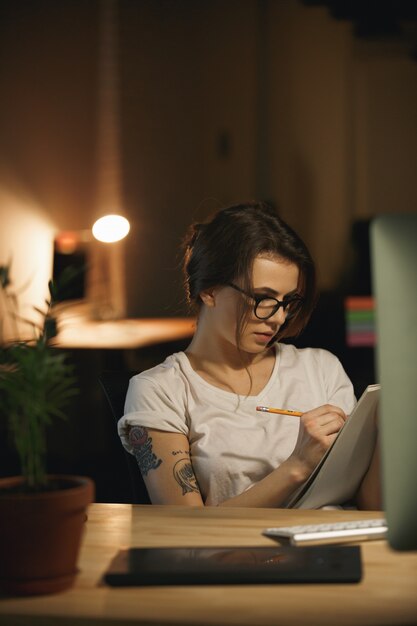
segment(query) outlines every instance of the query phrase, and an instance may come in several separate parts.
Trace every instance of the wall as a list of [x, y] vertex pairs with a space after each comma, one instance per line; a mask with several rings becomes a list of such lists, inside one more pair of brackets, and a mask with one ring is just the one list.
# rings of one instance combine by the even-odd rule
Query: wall
[[179, 267], [181, 260], [180, 244], [189, 223], [205, 217], [208, 212], [227, 203], [254, 196], [255, 120], [256, 79], [255, 72], [255, 41], [256, 3], [233, 1], [225, 3], [218, 0], [198, 3], [180, 0], [179, 2], [127, 3], [123, 5], [122, 22], [123, 109], [124, 175], [126, 205], [133, 223], [132, 234], [126, 243], [128, 252], [128, 307], [131, 314], [152, 315], [174, 315], [186, 311], [183, 299]]
[[38, 0], [30, 3], [2, 1], [0, 5], [0, 198], [0, 263], [6, 263], [12, 258], [13, 279], [17, 287], [28, 286], [21, 295], [21, 301], [42, 307], [52, 269], [53, 238], [58, 229], [85, 228], [92, 202], [92, 163], [94, 148], [94, 122], [96, 62], [96, 3], [65, 2], [59, 3]]
[[[285, 218], [303, 234], [318, 262], [321, 288], [333, 288], [345, 266], [352, 220], [388, 210], [416, 211], [416, 137], [417, 67], [401, 46], [394, 49], [353, 39], [351, 23], [332, 19], [324, 6], [307, 6], [296, 0], [175, 0], [146, 0], [139, 2], [119, 0], [121, 160], [124, 209], [133, 226], [125, 247], [128, 315], [137, 316], [182, 314], [186, 309], [181, 291], [180, 242], [189, 220], [199, 219], [218, 206], [250, 197], [275, 201]], [[47, 239], [58, 229], [88, 229], [97, 213], [99, 0], [34, 0], [29, 3], [0, 0], [0, 138], [0, 217], [2, 225], [0, 263], [7, 258], [10, 247], [24, 261], [19, 282], [31, 272], [31, 254], [18, 243], [35, 235], [30, 218], [34, 208], [44, 222], [43, 236]], [[50, 267], [50, 243], [42, 245], [46, 274]], [[13, 208], [18, 204], [28, 219], [19, 219]]]
[[[40, 319], [33, 307], [44, 309], [45, 301], [49, 294], [47, 288], [52, 269], [52, 256], [53, 224], [32, 198], [17, 194], [16, 191], [8, 192], [3, 186], [0, 190], [0, 213], [1, 217], [0, 240], [0, 265], [10, 265], [10, 277], [12, 283], [9, 288], [10, 293], [18, 294], [18, 313], [21, 318], [35, 323]], [[2, 322], [0, 329], [0, 339], [33, 337], [33, 330], [31, 325], [17, 320], [11, 315], [6, 315], [3, 319], [3, 309], [16, 312], [15, 308], [0, 297], [0, 318]], [[16, 252], [24, 250], [24, 254]]]
[[354, 216], [368, 218], [380, 213], [401, 211], [414, 213], [417, 209], [417, 160], [416, 156], [417, 140], [417, 62], [411, 59], [403, 45], [396, 43], [375, 43], [357, 42], [354, 47], [355, 81], [354, 131], [355, 139], [355, 161], [354, 165], [355, 197]]
[[345, 246], [352, 212], [350, 192], [351, 128], [350, 104], [351, 100], [352, 42], [350, 23], [334, 21], [323, 7], [306, 8], [295, 2], [269, 2], [268, 38], [271, 43], [269, 125], [271, 129], [269, 151], [271, 164], [270, 195], [276, 199], [284, 216], [305, 238], [318, 265], [320, 283], [323, 288], [330, 288], [337, 279], [343, 260], [339, 250]]

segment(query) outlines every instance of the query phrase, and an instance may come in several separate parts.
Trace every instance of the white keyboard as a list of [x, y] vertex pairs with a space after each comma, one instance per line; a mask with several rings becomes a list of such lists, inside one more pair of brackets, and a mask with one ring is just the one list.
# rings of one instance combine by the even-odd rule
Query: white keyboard
[[307, 545], [352, 542], [386, 538], [387, 532], [387, 526], [386, 519], [370, 519], [345, 522], [327, 523], [308, 525], [303, 525], [284, 527], [275, 527], [265, 529], [262, 534], [278, 540], [283, 540], [293, 545]]

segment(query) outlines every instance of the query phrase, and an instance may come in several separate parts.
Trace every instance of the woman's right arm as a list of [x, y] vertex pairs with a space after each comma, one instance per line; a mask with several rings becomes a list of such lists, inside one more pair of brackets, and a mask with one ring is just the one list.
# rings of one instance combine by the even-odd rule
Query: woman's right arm
[[204, 505], [191, 462], [188, 438], [184, 434], [168, 432], [135, 425], [129, 427], [128, 436], [129, 442], [143, 478], [152, 504], [166, 504], [196, 506]]

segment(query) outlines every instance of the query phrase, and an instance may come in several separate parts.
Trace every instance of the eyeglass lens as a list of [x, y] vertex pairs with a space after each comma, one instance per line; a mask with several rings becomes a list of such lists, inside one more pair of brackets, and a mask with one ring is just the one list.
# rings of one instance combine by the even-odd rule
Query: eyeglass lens
[[300, 300], [296, 299], [285, 302], [280, 302], [275, 299], [263, 298], [256, 304], [254, 312], [256, 316], [260, 319], [266, 319], [272, 316], [282, 307], [286, 314], [286, 318], [289, 319], [295, 315], [298, 311], [300, 306]]

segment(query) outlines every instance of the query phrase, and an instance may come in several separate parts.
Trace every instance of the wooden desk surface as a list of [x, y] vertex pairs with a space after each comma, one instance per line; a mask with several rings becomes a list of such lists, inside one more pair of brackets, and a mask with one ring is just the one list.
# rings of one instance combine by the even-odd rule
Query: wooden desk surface
[[271, 545], [271, 541], [259, 533], [267, 526], [377, 517], [379, 513], [344, 511], [305, 511], [262, 509], [200, 508], [122, 505], [118, 504], [94, 504], [90, 508], [79, 565], [81, 570], [73, 589], [55, 595], [20, 599], [0, 598], [0, 624], [10, 626], [18, 625], [43, 626], [82, 625], [119, 626], [125, 624], [188, 626], [194, 625], [255, 626], [347, 626], [417, 624], [417, 553], [395, 553], [382, 541], [363, 542], [364, 577], [360, 584], [314, 585], [278, 585], [108, 588], [101, 583], [101, 576], [119, 548], [133, 545], [146, 547], [181, 546], [228, 546]]
[[63, 349], [135, 349], [166, 342], [184, 339], [193, 336], [195, 325], [195, 318], [156, 318], [124, 319], [107, 321], [81, 320], [68, 318], [63, 319], [58, 336], [54, 344]]

